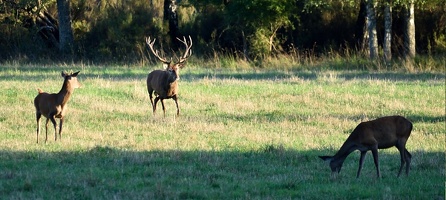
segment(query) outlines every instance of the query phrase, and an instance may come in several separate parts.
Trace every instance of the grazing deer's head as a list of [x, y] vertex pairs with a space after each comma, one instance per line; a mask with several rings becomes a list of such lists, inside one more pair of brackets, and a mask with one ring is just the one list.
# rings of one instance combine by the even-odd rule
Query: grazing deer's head
[[[153, 109], [153, 113], [155, 113], [157, 101], [161, 100], [162, 107], [165, 115], [165, 109], [163, 99], [167, 99], [171, 98], [175, 101], [177, 109], [177, 115], [179, 115], [179, 109], [177, 99], [177, 90], [178, 86], [177, 82], [179, 79], [179, 70], [184, 67], [187, 60], [192, 54], [192, 40], [190, 36], [188, 41], [184, 36], [182, 40], [178, 38], [177, 39], [185, 45], [186, 49], [182, 56], [178, 60], [172, 64], [172, 59], [168, 60], [160, 56], [158, 50], [155, 50], [153, 46], [156, 40], [149, 37], [146, 38], [146, 43], [151, 51], [155, 57], [163, 63], [165, 70], [155, 70], [150, 73], [147, 78], [147, 86], [150, 99]], [[152, 99], [152, 95], [154, 91], [156, 97], [154, 101]]]

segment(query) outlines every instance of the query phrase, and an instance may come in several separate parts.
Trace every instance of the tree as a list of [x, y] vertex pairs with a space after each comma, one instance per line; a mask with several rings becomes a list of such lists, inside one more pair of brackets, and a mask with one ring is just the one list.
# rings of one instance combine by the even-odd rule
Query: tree
[[169, 33], [171, 40], [171, 41], [174, 45], [176, 49], [178, 45], [176, 38], [179, 37], [178, 17], [177, 10], [176, 0], [164, 0], [164, 20], [168, 20], [169, 28]]
[[[268, 55], [278, 48], [277, 33], [279, 29], [283, 28], [290, 27], [291, 23], [290, 19], [295, 13], [293, 9], [295, 1], [289, 0], [254, 0], [250, 1], [240, 0], [230, 0], [225, 7], [225, 19], [229, 26], [237, 32], [239, 33], [242, 38], [243, 44], [248, 44], [243, 46], [243, 52], [249, 52], [244, 55], [250, 54], [255, 57]], [[245, 49], [249, 47], [249, 51]]]
[[377, 34], [376, 27], [376, 22], [375, 9], [376, 5], [375, 0], [366, 0], [367, 18], [367, 26], [369, 38], [369, 51], [370, 59], [372, 59], [372, 60], [376, 58], [378, 54]]
[[367, 21], [367, 13], [365, 0], [361, 0], [360, 2], [358, 15], [357, 16], [355, 27], [355, 39], [356, 47], [362, 52], [367, 52], [366, 48], [366, 44], [368, 40]]
[[415, 57], [416, 53], [415, 42], [415, 27], [414, 0], [409, 0], [407, 4], [404, 9], [405, 15], [405, 25], [404, 42], [404, 46], [405, 54], [406, 59]]
[[69, 0], [57, 0], [57, 5], [59, 24], [59, 50], [64, 53], [72, 53], [73, 49], [74, 40], [73, 33], [71, 25], [70, 8], [70, 4]]
[[391, 47], [392, 35], [392, 15], [391, 0], [386, 0], [384, 7], [384, 33], [384, 39], [383, 48], [384, 56], [384, 60], [388, 63], [391, 61], [392, 57]]

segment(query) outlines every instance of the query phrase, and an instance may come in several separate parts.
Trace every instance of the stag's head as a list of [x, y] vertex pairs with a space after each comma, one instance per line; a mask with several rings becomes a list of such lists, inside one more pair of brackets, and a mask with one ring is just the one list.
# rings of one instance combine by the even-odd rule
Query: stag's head
[[159, 55], [159, 51], [155, 49], [154, 48], [153, 46], [156, 40], [157, 39], [151, 39], [150, 37], [146, 37], [146, 43], [153, 54], [156, 58], [162, 62], [164, 67], [169, 74], [169, 82], [172, 82], [179, 79], [179, 70], [184, 67], [187, 60], [192, 54], [192, 49], [191, 51], [192, 44], [192, 40], [190, 36], [188, 37], [189, 41], [184, 36], [182, 40], [178, 38], [176, 39], [178, 40], [185, 45], [186, 49], [182, 56], [179, 58], [177, 62], [172, 63], [172, 58], [169, 60]]

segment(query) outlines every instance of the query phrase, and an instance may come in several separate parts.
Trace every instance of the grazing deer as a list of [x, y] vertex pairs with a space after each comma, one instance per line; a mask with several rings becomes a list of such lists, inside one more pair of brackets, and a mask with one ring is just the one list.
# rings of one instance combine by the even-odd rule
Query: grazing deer
[[[175, 102], [177, 110], [177, 117], [179, 114], [179, 108], [177, 98], [178, 90], [179, 70], [185, 66], [185, 63], [192, 53], [191, 49], [192, 45], [192, 40], [189, 35], [189, 43], [184, 36], [183, 40], [176, 38], [186, 46], [186, 49], [183, 55], [179, 59], [177, 63], [171, 64], [172, 60], [168, 60], [160, 56], [158, 51], [153, 48], [156, 38], [152, 41], [150, 37], [146, 38], [146, 42], [154, 56], [160, 60], [163, 64], [165, 66], [165, 70], [155, 70], [148, 74], [147, 81], [147, 87], [149, 95], [153, 110], [153, 114], [155, 115], [157, 101], [158, 102], [160, 99], [164, 115], [165, 117], [165, 108], [163, 100], [172, 98]], [[155, 101], [152, 100], [152, 95], [155, 91]]]
[[69, 73], [62, 72], [61, 74], [64, 79], [63, 85], [59, 93], [55, 93], [51, 94], [44, 92], [39, 88], [38, 93], [34, 100], [34, 105], [36, 109], [37, 131], [37, 144], [39, 141], [40, 123], [40, 119], [42, 115], [46, 117], [46, 133], [45, 142], [47, 142], [48, 137], [47, 133], [48, 125], [50, 119], [54, 127], [55, 133], [55, 142], [57, 139], [56, 123], [55, 118], [60, 118], [59, 129], [59, 139], [61, 139], [61, 135], [64, 118], [67, 108], [67, 103], [69, 99], [75, 88], [78, 88], [82, 85], [77, 81], [77, 76], [80, 71], [73, 73]]
[[353, 131], [341, 147], [339, 151], [333, 156], [318, 156], [322, 159], [329, 162], [333, 174], [335, 172], [339, 173], [346, 158], [352, 151], [359, 150], [361, 153], [359, 163], [359, 168], [357, 172], [357, 178], [359, 177], [367, 151], [371, 150], [372, 152], [376, 169], [378, 178], [381, 177], [378, 158], [378, 149], [386, 149], [394, 146], [399, 150], [401, 158], [401, 164], [398, 175], [399, 178], [404, 165], [406, 164], [406, 175], [410, 174], [409, 173], [411, 159], [411, 155], [406, 148], [406, 143], [411, 133], [413, 126], [411, 122], [402, 116], [388, 116], [369, 121], [360, 123]]

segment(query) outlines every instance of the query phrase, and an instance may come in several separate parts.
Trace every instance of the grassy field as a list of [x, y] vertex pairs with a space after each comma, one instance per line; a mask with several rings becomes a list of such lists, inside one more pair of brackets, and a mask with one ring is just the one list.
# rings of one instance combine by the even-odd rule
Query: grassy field
[[[152, 115], [145, 83], [146, 74], [154, 67], [36, 66], [2, 65], [0, 69], [0, 83], [2, 94], [0, 98], [0, 196], [5, 199], [445, 199], [445, 72], [420, 73], [349, 71], [225, 69], [207, 69], [190, 66], [181, 72], [179, 103], [181, 111], [180, 117], [175, 117], [175, 103], [166, 99], [166, 119], [162, 115], [161, 105], [156, 116]], [[367, 156], [360, 178], [355, 178], [360, 152], [353, 152], [346, 160], [340, 175], [332, 178], [328, 164], [319, 159], [317, 155], [333, 155], [359, 122], [387, 115], [403, 115], [413, 122], [415, 127], [406, 147], [413, 155], [410, 175], [396, 178], [401, 159], [396, 148], [380, 150], [381, 179], [377, 179], [371, 152]], [[53, 129], [49, 128], [49, 142], [43, 144], [44, 134], [40, 135], [41, 143], [36, 144], [35, 110], [32, 102], [39, 88], [49, 92], [58, 92], [62, 86], [61, 70], [82, 70], [78, 77], [83, 86], [75, 91], [69, 104], [69, 112], [65, 122], [61, 141], [54, 141]]]

